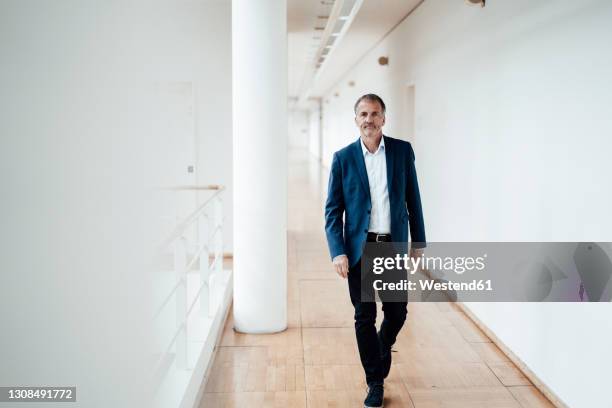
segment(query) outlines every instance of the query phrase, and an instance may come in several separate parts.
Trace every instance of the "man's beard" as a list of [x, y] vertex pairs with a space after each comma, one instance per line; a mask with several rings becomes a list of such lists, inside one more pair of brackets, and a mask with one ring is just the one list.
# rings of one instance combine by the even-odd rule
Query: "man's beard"
[[369, 137], [376, 136], [380, 133], [379, 132], [380, 129], [373, 126], [371, 127], [365, 127], [363, 128], [363, 132], [364, 136]]

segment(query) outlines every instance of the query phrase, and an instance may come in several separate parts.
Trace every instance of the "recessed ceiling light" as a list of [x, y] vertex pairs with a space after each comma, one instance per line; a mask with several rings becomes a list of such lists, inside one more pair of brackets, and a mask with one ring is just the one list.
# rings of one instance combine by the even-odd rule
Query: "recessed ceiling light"
[[485, 1], [487, 0], [465, 0], [466, 2], [467, 3], [471, 5], [480, 5], [481, 7], [485, 7]]

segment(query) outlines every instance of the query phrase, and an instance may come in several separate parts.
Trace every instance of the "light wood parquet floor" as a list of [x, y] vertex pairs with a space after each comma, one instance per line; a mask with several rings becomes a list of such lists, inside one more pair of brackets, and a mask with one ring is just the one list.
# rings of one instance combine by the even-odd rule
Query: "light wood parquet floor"
[[[323, 229], [323, 204], [328, 175], [323, 167], [305, 151], [291, 151], [289, 175], [288, 260], [288, 329], [282, 333], [262, 335], [234, 333], [231, 312], [225, 327], [200, 407], [336, 407], [362, 407], [366, 389], [363, 370], [360, 364], [354, 332], [353, 309], [349, 299], [347, 282], [338, 277], [332, 270]], [[394, 347], [392, 370], [385, 383], [385, 407], [432, 408], [544, 408], [553, 406], [466, 315], [451, 303], [409, 303], [407, 320]]]

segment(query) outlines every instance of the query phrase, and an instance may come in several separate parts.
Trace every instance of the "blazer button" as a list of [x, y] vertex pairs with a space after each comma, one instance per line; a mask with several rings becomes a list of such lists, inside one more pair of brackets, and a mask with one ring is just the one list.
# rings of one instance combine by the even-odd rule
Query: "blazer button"
[[370, 214], [371, 214], [371, 210], [367, 210], [367, 213]]
[[365, 228], [364, 233], [366, 233], [367, 235], [368, 231], [367, 228], [366, 230]]

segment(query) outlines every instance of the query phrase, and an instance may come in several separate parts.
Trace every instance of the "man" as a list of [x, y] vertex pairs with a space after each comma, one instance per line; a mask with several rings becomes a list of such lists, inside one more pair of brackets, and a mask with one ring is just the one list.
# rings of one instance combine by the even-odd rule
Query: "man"
[[384, 319], [379, 332], [376, 331], [376, 302], [362, 300], [360, 263], [365, 243], [388, 242], [408, 242], [408, 219], [412, 241], [410, 256], [419, 257], [425, 244], [424, 224], [414, 160], [414, 154], [410, 143], [382, 135], [382, 128], [385, 123], [385, 104], [378, 95], [368, 94], [359, 98], [354, 107], [356, 124], [360, 132], [360, 138], [334, 154], [331, 168], [325, 212], [328, 245], [336, 272], [343, 278], [348, 278], [350, 298], [355, 310], [355, 328], [360, 358], [365, 372], [368, 392], [364, 403], [365, 407], [383, 407], [383, 383], [391, 368], [391, 348], [406, 318], [407, 302], [383, 302]]

